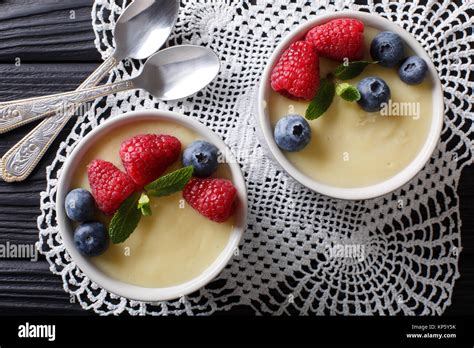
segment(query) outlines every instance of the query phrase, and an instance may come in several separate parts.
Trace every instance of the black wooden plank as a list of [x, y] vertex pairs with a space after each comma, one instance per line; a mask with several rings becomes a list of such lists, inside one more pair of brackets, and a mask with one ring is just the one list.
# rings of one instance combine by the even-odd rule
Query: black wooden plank
[[[31, 262], [27, 260], [0, 260], [0, 314], [89, 314], [76, 303], [70, 303], [70, 298], [65, 292], [62, 285], [62, 278], [49, 272], [49, 265], [43, 257], [37, 262]], [[40, 192], [46, 188], [46, 166], [50, 164], [54, 157], [60, 142], [66, 137], [70, 130], [70, 123], [54, 143], [30, 178], [26, 182], [8, 184], [0, 181], [0, 243], [29, 244], [34, 244], [38, 241], [37, 217], [40, 213]], [[24, 64], [19, 67], [9, 64], [0, 64], [0, 100], [7, 100], [48, 94], [75, 89], [97, 67], [98, 63], [62, 64]], [[2, 155], [12, 146], [31, 130], [34, 125], [27, 125], [15, 131], [0, 135], [0, 155]]]
[[0, 4], [0, 62], [14, 62], [19, 58], [22, 62], [31, 61], [99, 61], [100, 56], [94, 45], [95, 38], [91, 24], [91, 8], [92, 0], [83, 1], [62, 0], [60, 1], [43, 1], [39, 4], [35, 1], [7, 1]]
[[58, 314], [62, 313], [75, 314], [88, 314], [80, 308], [80, 306], [62, 289], [62, 281], [60, 277], [52, 274], [46, 261], [32, 262], [28, 260], [2, 260], [0, 271], [0, 314], [4, 314], [8, 313], [15, 314], [35, 313], [38, 314], [43, 313]]
[[73, 90], [77, 88], [100, 63], [55, 63], [35, 64], [25, 63], [18, 66], [11, 64], [0, 64], [0, 101], [7, 101], [19, 98], [26, 98]]
[[67, 10], [69, 11], [81, 7], [86, 7], [91, 8], [94, 0], [40, 0], [42, 1], [34, 0], [4, 0], [0, 3], [2, 10], [0, 13], [0, 20], [19, 18], [36, 14], [48, 13], [53, 11], [62, 10]]

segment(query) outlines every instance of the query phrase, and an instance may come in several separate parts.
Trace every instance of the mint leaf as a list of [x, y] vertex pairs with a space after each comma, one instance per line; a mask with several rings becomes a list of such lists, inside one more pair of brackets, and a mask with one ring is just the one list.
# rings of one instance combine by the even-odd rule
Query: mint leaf
[[182, 190], [188, 182], [192, 176], [193, 172], [193, 166], [187, 166], [189, 167], [182, 168], [166, 175], [161, 177], [153, 182], [145, 186], [145, 189], [148, 195], [157, 197], [169, 195]]
[[359, 100], [361, 96], [357, 88], [346, 82], [336, 85], [336, 94], [340, 96], [345, 100], [347, 101], [354, 102]]
[[346, 80], [351, 79], [357, 76], [370, 64], [375, 64], [379, 62], [375, 61], [372, 62], [368, 61], [352, 61], [354, 62], [345, 63], [340, 65], [336, 68], [335, 73], [336, 78], [340, 79], [341, 80]]
[[137, 209], [140, 209], [143, 216], [151, 216], [152, 214], [152, 212], [150, 204], [150, 200], [148, 196], [144, 193], [142, 193], [142, 194], [139, 200], [138, 199], [138, 204]]
[[136, 228], [140, 220], [142, 215], [141, 211], [137, 208], [137, 204], [140, 197], [140, 192], [136, 192], [133, 194], [122, 203], [120, 207], [114, 215], [110, 223], [109, 228], [109, 234], [111, 241], [115, 244], [124, 242]]
[[322, 79], [318, 90], [316, 96], [312, 100], [307, 109], [305, 115], [306, 119], [310, 120], [314, 120], [318, 118], [328, 109], [331, 104], [334, 97], [335, 90], [334, 85], [332, 82], [326, 79]]

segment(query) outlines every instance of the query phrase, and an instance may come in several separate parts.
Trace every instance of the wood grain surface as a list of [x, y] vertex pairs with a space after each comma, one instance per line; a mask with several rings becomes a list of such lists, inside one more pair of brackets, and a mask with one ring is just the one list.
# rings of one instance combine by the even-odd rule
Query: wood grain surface
[[[56, 1], [8, 0], [0, 2], [0, 101], [30, 97], [75, 89], [100, 63], [100, 57], [95, 48], [90, 16], [92, 0], [60, 0]], [[92, 314], [81, 309], [78, 304], [70, 303], [70, 298], [63, 290], [61, 278], [50, 273], [48, 263], [42, 257], [37, 263], [28, 260], [0, 259], [0, 314]], [[8, 184], [0, 181], [0, 243], [21, 243], [34, 244], [38, 238], [36, 220], [39, 213], [40, 193], [46, 186], [45, 175], [46, 167], [53, 159], [59, 142], [63, 140], [70, 130], [70, 124], [62, 133], [29, 179], [22, 183]], [[462, 223], [462, 240], [463, 250], [460, 257], [460, 268], [461, 278], [456, 282], [451, 306], [446, 310], [445, 315], [474, 314], [474, 217], [472, 207], [474, 203], [474, 167], [464, 169], [459, 189]], [[0, 155], [2, 155], [31, 129], [30, 125], [0, 136]], [[232, 312], [240, 314], [252, 312], [244, 307], [238, 307]], [[21, 66], [15, 66], [15, 57], [21, 57]], [[75, 19], [70, 19], [70, 10], [75, 10]]]
[[0, 2], [0, 62], [11, 62], [20, 57], [21, 61], [48, 62], [79, 62], [98, 61], [100, 56], [93, 44], [95, 37], [91, 27], [91, 8], [92, 0], [8, 0]]

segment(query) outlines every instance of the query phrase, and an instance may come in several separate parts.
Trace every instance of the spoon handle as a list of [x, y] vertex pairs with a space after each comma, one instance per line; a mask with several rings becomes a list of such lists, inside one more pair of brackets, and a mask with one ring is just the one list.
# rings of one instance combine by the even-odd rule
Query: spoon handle
[[35, 98], [26, 99], [10, 104], [0, 104], [0, 134], [4, 133], [11, 129], [12, 125], [18, 126], [44, 117], [54, 113], [63, 113], [76, 109], [82, 104], [95, 99], [114, 93], [120, 92], [132, 88], [133, 84], [131, 81], [124, 81], [122, 82], [85, 89]]
[[[41, 118], [51, 116], [55, 108], [45, 105], [45, 102], [50, 96], [42, 96], [33, 98], [16, 100], [0, 103], [0, 134], [4, 133]], [[77, 90], [79, 90], [92, 87], [98, 84], [110, 71], [117, 63], [115, 58], [110, 58], [101, 64]]]
[[[23, 181], [28, 177], [36, 166], [54, 140], [75, 113], [76, 108], [70, 108], [45, 119], [27, 135], [11, 148], [0, 160], [0, 175], [6, 182]], [[79, 86], [78, 90], [88, 88], [98, 84], [105, 78], [112, 68], [116, 66], [118, 62], [114, 57], [110, 57], [105, 61]]]

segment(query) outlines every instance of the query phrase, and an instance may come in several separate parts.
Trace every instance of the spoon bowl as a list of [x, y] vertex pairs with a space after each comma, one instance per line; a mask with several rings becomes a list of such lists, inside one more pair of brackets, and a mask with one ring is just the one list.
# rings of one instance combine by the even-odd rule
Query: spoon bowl
[[139, 1], [134, 1], [119, 18], [114, 29], [114, 36], [116, 43], [116, 50], [114, 54], [117, 60], [121, 60], [127, 57], [138, 59], [145, 59], [161, 48], [168, 38], [177, 20], [180, 6], [179, 0], [143, 0]]
[[205, 47], [190, 45], [183, 45], [166, 49], [159, 52], [150, 57], [145, 64], [142, 73], [137, 77], [133, 81], [136, 87], [144, 89], [157, 98], [163, 100], [174, 100], [183, 98], [196, 93], [213, 80], [220, 70], [220, 61], [216, 54], [211, 50]]

